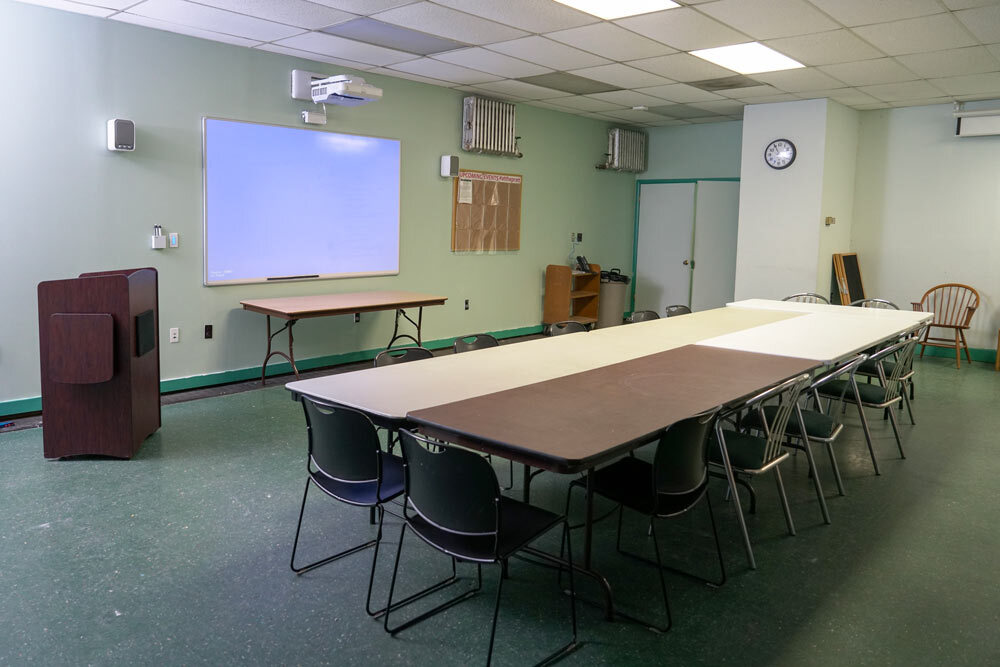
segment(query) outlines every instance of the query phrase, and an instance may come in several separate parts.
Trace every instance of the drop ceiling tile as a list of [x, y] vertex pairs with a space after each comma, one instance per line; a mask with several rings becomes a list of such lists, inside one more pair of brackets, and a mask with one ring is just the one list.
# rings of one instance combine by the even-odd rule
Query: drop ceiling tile
[[607, 22], [549, 33], [545, 37], [618, 61], [629, 60], [664, 55], [675, 51], [671, 48]]
[[[35, 5], [103, 18], [108, 17], [117, 10], [125, 7], [118, 7], [113, 9], [106, 7], [100, 7], [82, 4], [65, 0], [20, 0], [28, 4]], [[130, 2], [118, 2], [125, 6], [134, 3]]]
[[129, 9], [129, 13], [150, 18], [209, 31], [237, 36], [260, 41], [273, 41], [301, 33], [303, 29], [180, 0], [148, 0]]
[[621, 90], [590, 95], [589, 97], [619, 105], [629, 107], [642, 105], [647, 106], [658, 106], [662, 105], [662, 99], [629, 90]]
[[996, 58], [1000, 61], [1000, 44], [991, 44], [986, 47], [989, 52]]
[[573, 110], [562, 107], [552, 104], [548, 101], [538, 100], [527, 100], [524, 104], [566, 114], [575, 115], [580, 115]]
[[858, 27], [854, 29], [856, 33], [889, 55], [896, 55], [932, 51], [937, 51], [975, 45], [976, 41], [950, 13], [904, 20], [892, 23]]
[[720, 0], [701, 6], [700, 10], [757, 40], [784, 37], [831, 30], [841, 27], [804, 0]]
[[459, 84], [474, 84], [500, 80], [500, 77], [475, 70], [462, 67], [430, 58], [421, 58], [391, 65], [390, 69], [397, 70]]
[[322, 32], [370, 44], [421, 55], [426, 55], [464, 48], [466, 44], [430, 35], [391, 24], [378, 21], [369, 17], [360, 17], [353, 20], [324, 28]]
[[534, 33], [542, 33], [590, 24], [601, 20], [596, 17], [555, 2], [541, 2], [534, 0], [435, 0], [436, 4], [442, 5]]
[[623, 110], [606, 112], [606, 115], [623, 120], [631, 122], [657, 122], [662, 120], [662, 116], [643, 110], [625, 109]]
[[812, 66], [856, 61], [882, 57], [884, 54], [845, 28], [826, 32], [771, 40], [765, 41], [766, 45], [804, 64]]
[[891, 104], [884, 102], [879, 102], [877, 103], [856, 105], [852, 108], [859, 110], [880, 110], [884, 109], [891, 108]]
[[435, 54], [433, 58], [465, 67], [476, 69], [507, 78], [526, 77], [549, 73], [553, 70], [529, 62], [477, 47]]
[[445, 87], [450, 87], [454, 85], [449, 82], [432, 78], [382, 67], [369, 69], [369, 71], [390, 77], [397, 78], [433, 85]]
[[[339, 66], [361, 71], [374, 71], [373, 66], [368, 64], [333, 57], [274, 44], [261, 44], [255, 48], [258, 50], [271, 52]], [[119, 19], [116, 15], [115, 19]]]
[[385, 48], [339, 37], [320, 32], [310, 32], [276, 42], [277, 45], [318, 53], [329, 56], [366, 63], [377, 66], [383, 66], [408, 60], [412, 60], [416, 57], [412, 54]]
[[412, 4], [415, 0], [309, 0], [312, 2], [336, 9], [339, 9], [360, 15], [370, 15], [382, 11], [403, 5]]
[[619, 89], [618, 86], [606, 83], [564, 72], [555, 72], [553, 73], [521, 78], [524, 82], [554, 89], [577, 95], [611, 91]]
[[929, 79], [934, 78], [982, 73], [1000, 70], [1000, 62], [985, 47], [978, 46], [953, 50], [897, 56], [897, 60], [920, 77]]
[[875, 85], [886, 83], [893, 83], [917, 79], [918, 77], [890, 57], [863, 61], [822, 66], [817, 68], [849, 86]]
[[686, 103], [698, 101], [707, 101], [724, 99], [723, 97], [713, 92], [707, 91], [682, 83], [668, 85], [644, 88], [637, 89], [637, 92], [648, 94], [669, 101], [677, 103]]
[[841, 82], [815, 68], [805, 68], [757, 74], [753, 75], [754, 79], [768, 83], [783, 91], [790, 92], [801, 92], [829, 88], [835, 88], [841, 86]]
[[781, 93], [779, 94], [755, 97], [740, 100], [748, 103], [757, 104], [771, 103], [791, 101], [798, 101], [803, 99], [801, 96], [789, 93]]
[[952, 96], [947, 96], [943, 97], [937, 97], [918, 99], [911, 99], [892, 102], [891, 105], [896, 108], [919, 106], [926, 106], [950, 103], [955, 101]]
[[726, 115], [741, 114], [745, 104], [739, 101], [729, 100], [723, 101], [713, 101], [692, 103], [691, 106], [713, 113]]
[[996, 0], [941, 0], [944, 2], [945, 6], [952, 10], [958, 10], [978, 7], [991, 5], [1000, 4], [1000, 1]]
[[474, 86], [458, 86], [453, 89], [477, 96], [501, 100], [511, 102], [523, 102], [527, 100], [518, 96], [500, 92], [488, 90], [478, 85]]
[[650, 127], [657, 127], [678, 126], [691, 124], [686, 121], [678, 119], [673, 119], [665, 118], [658, 121], [643, 123], [643, 126]]
[[621, 124], [622, 120], [608, 116], [601, 112], [586, 112], [577, 115], [589, 118], [606, 121], [610, 123]]
[[552, 69], [562, 71], [607, 64], [611, 61], [601, 57], [539, 36], [534, 35], [519, 39], [491, 44], [487, 47], [491, 50], [539, 64]]
[[354, 14], [303, 0], [282, 0], [278, 2], [271, 0], [197, 0], [199, 4], [206, 5], [263, 19], [309, 29], [316, 29], [347, 21], [357, 16]]
[[944, 12], [944, 7], [935, 0], [810, 0], [810, 2], [839, 22], [848, 27], [893, 21]]
[[726, 90], [719, 90], [720, 94], [730, 99], [737, 99], [742, 100], [746, 98], [754, 98], [762, 96], [767, 96], [780, 94], [784, 91], [779, 90], [772, 86], [768, 85], [760, 85]]
[[961, 23], [965, 25], [972, 34], [983, 43], [995, 43], [1000, 42], [1000, 6], [992, 5], [990, 6], [955, 12], [954, 16], [958, 18]]
[[577, 111], [597, 112], [624, 108], [624, 106], [603, 100], [595, 99], [591, 97], [583, 96], [571, 96], [548, 100], [550, 104], [558, 106], [562, 108]]
[[854, 107], [859, 104], [877, 103], [879, 100], [854, 88], [845, 87], [836, 89], [813, 91], [799, 95], [804, 98], [811, 99], [828, 98], [846, 106]]
[[707, 16], [689, 8], [677, 8], [663, 11], [615, 20], [616, 24], [639, 34], [684, 51], [748, 42], [747, 36]]
[[428, 2], [418, 2], [371, 15], [375, 19], [431, 34], [473, 44], [483, 44], [514, 39], [527, 35], [524, 31]]
[[697, 81], [730, 76], [734, 75], [732, 71], [686, 53], [677, 53], [677, 54], [631, 61], [627, 64], [665, 77], [680, 82]]
[[477, 87], [489, 91], [506, 95], [516, 96], [522, 99], [535, 100], [539, 100], [563, 97], [566, 96], [564, 92], [538, 86], [520, 81], [507, 79], [500, 81], [477, 84]]
[[722, 115], [704, 116], [704, 117], [688, 119], [688, 122], [692, 124], [710, 124], [714, 123], [727, 122], [734, 119], [742, 118], [742, 113], [736, 116]]
[[622, 88], [634, 88], [656, 86], [671, 83], [669, 79], [619, 63], [615, 63], [596, 67], [574, 70], [569, 73], [612, 84]]
[[941, 96], [944, 92], [927, 81], [919, 80], [906, 82], [885, 84], [859, 87], [859, 90], [872, 96], [879, 100], [888, 102]]
[[665, 105], [654, 107], [650, 107], [649, 111], [653, 113], [678, 119], [689, 118], [704, 117], [706, 112], [695, 107], [681, 104], [676, 104], [672, 105]]
[[[69, 4], [80, 4], [98, 8], [99, 9], [113, 9], [122, 11], [136, 4], [140, 0], [74, 0]], [[38, 2], [35, 0], [30, 0], [30, 4], [42, 4], [49, 7], [48, 0], [43, 0], [43, 2]]]
[[[247, 47], [252, 47], [262, 43], [258, 40], [253, 40], [199, 29], [126, 13], [120, 12], [108, 18], [113, 20], [154, 29], [166, 31], [198, 38]], [[310, 57], [311, 54], [306, 54], [300, 57]]]
[[1000, 97], [1000, 73], [987, 73], [931, 80], [937, 87], [950, 95], [989, 95], [995, 97]]

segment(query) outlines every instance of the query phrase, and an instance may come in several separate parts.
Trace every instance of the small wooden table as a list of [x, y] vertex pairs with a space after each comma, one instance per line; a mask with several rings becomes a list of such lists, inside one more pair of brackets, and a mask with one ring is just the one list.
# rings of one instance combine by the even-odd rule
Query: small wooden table
[[[387, 346], [391, 347], [398, 339], [410, 339], [417, 345], [421, 345], [422, 310], [424, 306], [443, 305], [447, 297], [401, 291], [373, 291], [365, 292], [245, 300], [240, 302], [244, 309], [266, 315], [267, 349], [262, 366], [262, 386], [266, 380], [266, 365], [272, 356], [279, 356], [288, 360], [297, 379], [299, 375], [294, 359], [292, 326], [300, 319], [395, 309], [395, 322], [393, 334]], [[271, 349], [274, 337], [286, 329], [288, 333], [288, 353]], [[399, 333], [400, 317], [411, 323], [416, 329], [416, 335]], [[286, 324], [275, 332], [271, 331], [271, 316], [286, 320]], [[406, 314], [405, 308], [419, 308], [416, 322]]]

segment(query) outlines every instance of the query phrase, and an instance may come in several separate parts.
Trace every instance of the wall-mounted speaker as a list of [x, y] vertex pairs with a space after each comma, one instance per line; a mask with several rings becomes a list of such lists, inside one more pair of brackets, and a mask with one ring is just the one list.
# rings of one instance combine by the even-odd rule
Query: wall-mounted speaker
[[459, 160], [458, 156], [452, 155], [441, 155], [441, 177], [457, 177], [459, 172]]

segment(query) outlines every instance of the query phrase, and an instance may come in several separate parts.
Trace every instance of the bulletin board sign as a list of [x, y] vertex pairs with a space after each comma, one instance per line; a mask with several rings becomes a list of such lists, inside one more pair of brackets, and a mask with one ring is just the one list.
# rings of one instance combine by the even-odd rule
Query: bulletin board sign
[[486, 252], [520, 250], [521, 199], [523, 179], [522, 175], [466, 170], [460, 170], [453, 187], [452, 251]]

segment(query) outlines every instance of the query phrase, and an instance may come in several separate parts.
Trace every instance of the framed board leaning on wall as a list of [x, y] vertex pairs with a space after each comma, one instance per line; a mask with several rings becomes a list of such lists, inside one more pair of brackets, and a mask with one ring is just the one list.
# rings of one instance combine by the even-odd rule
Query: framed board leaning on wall
[[522, 175], [466, 170], [460, 170], [453, 187], [452, 251], [467, 251], [480, 252], [520, 250], [521, 197], [523, 179]]

